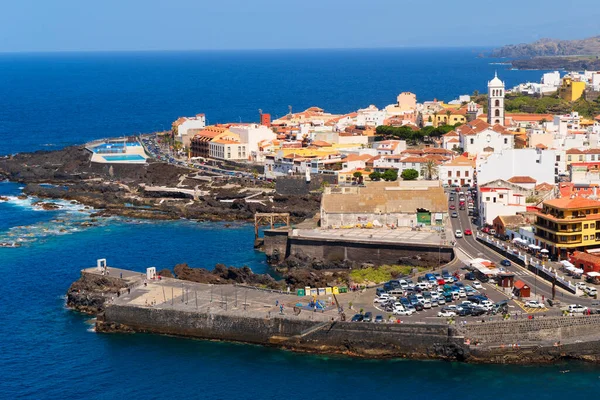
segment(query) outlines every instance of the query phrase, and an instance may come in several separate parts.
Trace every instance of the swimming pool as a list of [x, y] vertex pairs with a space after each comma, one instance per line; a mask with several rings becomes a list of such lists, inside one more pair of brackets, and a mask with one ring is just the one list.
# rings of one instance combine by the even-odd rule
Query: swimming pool
[[138, 154], [130, 154], [126, 155], [103, 155], [104, 160], [108, 162], [124, 161], [125, 162], [145, 162], [146, 159], [142, 156]]

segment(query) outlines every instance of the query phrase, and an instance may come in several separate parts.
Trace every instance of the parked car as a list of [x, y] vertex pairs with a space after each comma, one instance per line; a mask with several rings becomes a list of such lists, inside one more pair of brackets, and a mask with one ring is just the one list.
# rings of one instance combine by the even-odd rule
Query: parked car
[[472, 282], [472, 286], [474, 289], [478, 289], [478, 290], [483, 288], [480, 282], [478, 281], [474, 281]]
[[456, 210], [456, 206], [453, 204], [452, 203], [449, 207], [450, 210]]
[[462, 238], [463, 236], [463, 234], [461, 230], [456, 230], [455, 233], [455, 237], [458, 238]]
[[454, 212], [451, 214], [452, 219], [453, 218], [457, 218], [458, 217], [458, 213]]
[[377, 315], [375, 318], [374, 322], [377, 323], [382, 323], [383, 321], [383, 316], [381, 315]]
[[409, 316], [413, 314], [413, 311], [404, 309], [395, 309], [393, 313], [395, 315], [405, 316]]
[[451, 310], [443, 309], [437, 313], [437, 316], [440, 317], [452, 317], [456, 316], [456, 312]]
[[545, 305], [535, 300], [530, 300], [525, 302], [525, 306], [531, 308], [545, 308]]
[[587, 307], [577, 304], [571, 304], [573, 305], [569, 305], [567, 310], [568, 310], [569, 313], [583, 313], [587, 311]]
[[363, 322], [372, 322], [372, 312], [366, 312], [363, 317]]
[[361, 314], [356, 314], [352, 317], [351, 321], [354, 322], [361, 322], [363, 320], [364, 316]]
[[511, 262], [507, 259], [503, 259], [505, 260], [502, 260], [500, 264], [503, 266], [508, 267], [512, 266], [511, 265]]
[[585, 292], [587, 295], [592, 297], [597, 296], [597, 289], [593, 287], [589, 287], [589, 286], [585, 288]]

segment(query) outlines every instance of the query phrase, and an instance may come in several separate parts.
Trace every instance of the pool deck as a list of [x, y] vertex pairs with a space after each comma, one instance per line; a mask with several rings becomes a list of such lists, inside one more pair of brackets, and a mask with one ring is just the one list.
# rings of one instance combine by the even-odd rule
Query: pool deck
[[[146, 164], [148, 156], [145, 152], [144, 148], [140, 143], [121, 145], [117, 142], [114, 144], [115, 148], [115, 152], [96, 152], [94, 149], [111, 144], [108, 142], [94, 142], [85, 146], [91, 153], [91, 162], [106, 164]], [[126, 152], [120, 152], [120, 149], [124, 149]]]

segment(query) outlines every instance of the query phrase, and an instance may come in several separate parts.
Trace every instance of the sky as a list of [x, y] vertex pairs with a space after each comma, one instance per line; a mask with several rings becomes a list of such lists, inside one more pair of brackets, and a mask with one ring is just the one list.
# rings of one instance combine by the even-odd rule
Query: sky
[[600, 35], [600, 0], [577, 0], [576, 5], [563, 0], [293, 0], [106, 0], [99, 1], [69, 0], [1, 0], [0, 15], [0, 52], [75, 51], [180, 50], [336, 48], [443, 47], [494, 46], [530, 42], [544, 37], [574, 39]]

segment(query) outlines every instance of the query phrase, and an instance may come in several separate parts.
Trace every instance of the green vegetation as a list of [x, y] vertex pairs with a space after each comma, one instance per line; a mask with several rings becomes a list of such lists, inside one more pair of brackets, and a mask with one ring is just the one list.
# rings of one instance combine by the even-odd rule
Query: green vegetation
[[[388, 281], [401, 275], [409, 275], [414, 267], [410, 266], [394, 265], [383, 265], [379, 267], [370, 267], [362, 269], [352, 270], [349, 275], [351, 281], [358, 284], [367, 282], [378, 283], [382, 283]], [[430, 270], [426, 267], [417, 267], [420, 272], [423, 271]]]
[[461, 124], [457, 124], [455, 125], [441, 125], [436, 128], [432, 126], [425, 127], [419, 130], [414, 130], [407, 126], [396, 127], [380, 125], [376, 129], [376, 133], [386, 139], [395, 139], [404, 140], [415, 143], [425, 141], [426, 138], [433, 137], [439, 137], [447, 133]]
[[[557, 93], [542, 97], [534, 97], [516, 93], [514, 94], [506, 94], [505, 105], [506, 112], [515, 113], [566, 114], [576, 110], [580, 115], [590, 118], [600, 114], [600, 98], [593, 101], [588, 101], [583, 97], [574, 102], [568, 102], [559, 97]], [[484, 112], [487, 112], [487, 95], [479, 95], [472, 100], [484, 107]]]
[[401, 176], [403, 180], [414, 180], [418, 178], [419, 174], [415, 169], [406, 169], [402, 172]]
[[369, 174], [369, 178], [373, 181], [378, 181], [382, 179], [386, 181], [396, 181], [398, 178], [398, 174], [397, 170], [393, 169], [389, 169], [382, 173], [375, 171]]

